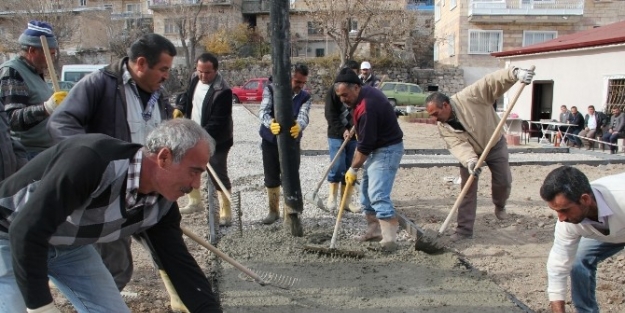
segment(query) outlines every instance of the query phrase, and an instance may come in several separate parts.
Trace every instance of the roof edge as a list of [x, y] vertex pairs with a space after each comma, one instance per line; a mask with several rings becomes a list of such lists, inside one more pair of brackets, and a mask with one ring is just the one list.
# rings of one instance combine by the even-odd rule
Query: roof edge
[[502, 57], [524, 55], [529, 54], [533, 54], [545, 52], [549, 52], [569, 50], [590, 47], [594, 47], [598, 46], [615, 44], [620, 43], [625, 43], [625, 36], [616, 37], [607, 39], [577, 43], [566, 44], [560, 45], [555, 47], [553, 46], [530, 48], [525, 48], [512, 50], [508, 51], [498, 52], [491, 53], [490, 55], [496, 57]]

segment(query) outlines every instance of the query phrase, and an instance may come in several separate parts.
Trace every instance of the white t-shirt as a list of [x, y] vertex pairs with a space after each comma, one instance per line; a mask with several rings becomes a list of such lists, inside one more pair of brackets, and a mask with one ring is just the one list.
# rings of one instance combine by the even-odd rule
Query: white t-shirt
[[197, 124], [201, 125], [201, 115], [202, 115], [204, 99], [211, 85], [212, 84], [205, 84], [199, 81], [195, 88], [192, 103], [193, 106], [191, 114], [191, 119], [197, 123]]
[[594, 113], [593, 115], [590, 115], [589, 113], [589, 118], [587, 122], [588, 127], [591, 131], [592, 130], [596, 129], [597, 125]]

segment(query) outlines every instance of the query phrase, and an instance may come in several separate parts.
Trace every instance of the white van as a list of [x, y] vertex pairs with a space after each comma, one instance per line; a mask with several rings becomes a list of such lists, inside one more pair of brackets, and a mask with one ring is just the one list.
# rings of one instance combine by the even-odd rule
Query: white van
[[62, 67], [61, 80], [64, 81], [68, 81], [77, 82], [85, 76], [108, 65], [106, 64], [93, 65], [91, 64], [74, 64], [70, 65], [65, 65]]

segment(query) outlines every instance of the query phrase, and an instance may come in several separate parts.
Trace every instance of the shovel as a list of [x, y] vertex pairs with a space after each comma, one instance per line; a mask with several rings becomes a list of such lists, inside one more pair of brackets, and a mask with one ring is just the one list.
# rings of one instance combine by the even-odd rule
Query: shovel
[[336, 239], [337, 239], [342, 216], [346, 205], [347, 199], [351, 198], [351, 194], [353, 190], [354, 186], [353, 184], [347, 184], [343, 195], [341, 201], [335, 225], [333, 234], [330, 245], [330, 248], [326, 248], [310, 246], [304, 246], [305, 251], [334, 256], [335, 255], [345, 256], [349, 257], [360, 258], [364, 257], [364, 252], [360, 251], [354, 251], [340, 250], [336, 248]]
[[[522, 83], [516, 94], [513, 97], [509, 106], [501, 117], [500, 121], [479, 158], [475, 167], [475, 169], [480, 168], [491, 149], [501, 138], [500, 132], [506, 122], [506, 120], [523, 90], [526, 84]], [[442, 234], [447, 228], [452, 218], [457, 211], [462, 200], [467, 195], [468, 191], [475, 179], [475, 175], [470, 175], [455, 202], [449, 214], [439, 230], [439, 234]], [[530, 66], [530, 70], [534, 71], [535, 66]]]
[[322, 210], [328, 213], [331, 213], [329, 209], [325, 207], [322, 199], [318, 197], [318, 192], [325, 179], [329, 173], [331, 169], [338, 160], [342, 152], [345, 148], [347, 144], [351, 139], [354, 134], [355, 130], [355, 125], [349, 130], [349, 137], [345, 139], [337, 152], [335, 156], [332, 160], [321, 179], [317, 185], [311, 196], [305, 199], [315, 205]]

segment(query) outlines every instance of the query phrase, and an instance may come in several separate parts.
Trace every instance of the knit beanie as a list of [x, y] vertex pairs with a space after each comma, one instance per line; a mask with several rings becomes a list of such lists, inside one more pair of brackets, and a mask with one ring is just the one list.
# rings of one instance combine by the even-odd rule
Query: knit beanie
[[51, 25], [45, 22], [44, 22], [34, 20], [29, 22], [26, 30], [19, 36], [18, 41], [19, 44], [25, 46], [42, 47], [40, 36], [45, 34], [48, 44], [49, 48], [54, 49], [58, 48], [58, 43], [52, 31]]
[[361, 80], [353, 70], [349, 68], [343, 68], [339, 73], [336, 78], [334, 82], [337, 83], [350, 83], [359, 85], [363, 85]]

